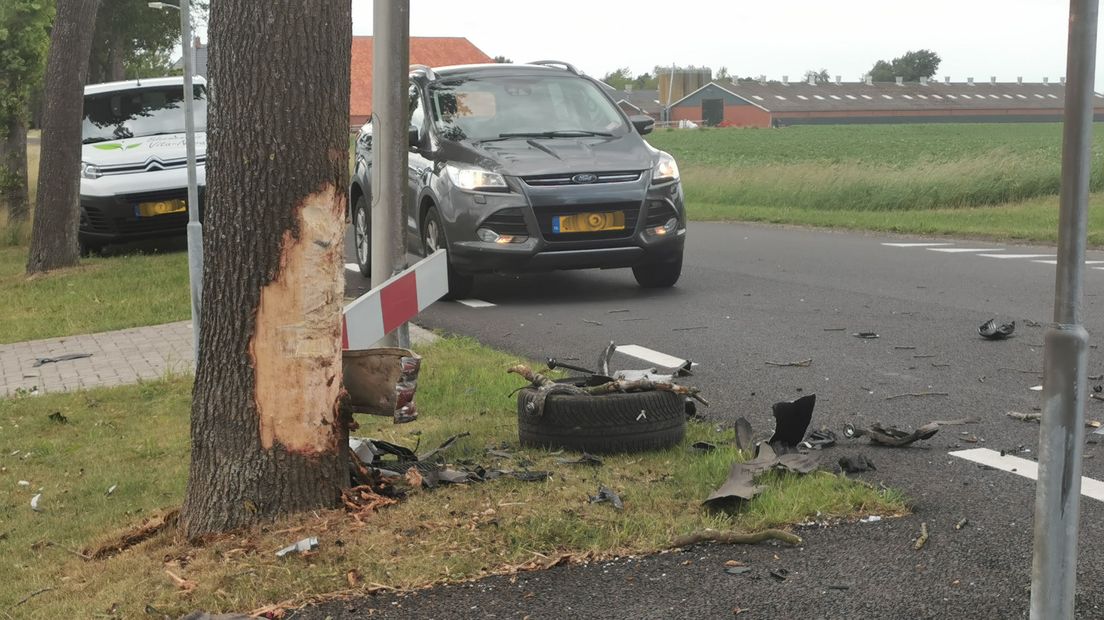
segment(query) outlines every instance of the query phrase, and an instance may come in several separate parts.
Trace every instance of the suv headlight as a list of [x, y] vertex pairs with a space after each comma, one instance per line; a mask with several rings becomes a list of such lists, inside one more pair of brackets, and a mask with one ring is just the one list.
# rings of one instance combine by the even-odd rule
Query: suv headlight
[[85, 162], [81, 162], [81, 177], [87, 179], [96, 179], [102, 176], [101, 170], [98, 166]]
[[503, 176], [497, 173], [477, 168], [458, 167], [450, 164], [445, 167], [452, 184], [461, 189], [473, 191], [507, 192], [508, 187]]
[[674, 158], [666, 152], [660, 151], [658, 160], [653, 169], [652, 179], [653, 183], [661, 183], [673, 181], [677, 181], [680, 176], [678, 166]]

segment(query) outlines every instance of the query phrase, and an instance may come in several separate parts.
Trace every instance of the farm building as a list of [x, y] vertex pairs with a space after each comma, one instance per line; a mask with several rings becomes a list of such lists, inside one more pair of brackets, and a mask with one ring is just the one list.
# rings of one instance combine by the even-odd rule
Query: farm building
[[[466, 64], [490, 63], [494, 60], [464, 37], [410, 37], [410, 65], [420, 64], [435, 67]], [[354, 36], [352, 41], [351, 64], [350, 126], [361, 126], [372, 113], [373, 36]]]
[[628, 115], [646, 115], [656, 120], [661, 120], [664, 108], [659, 99], [659, 90], [630, 90], [628, 91], [618, 91], [610, 92], [610, 95], [621, 109]]
[[[812, 84], [804, 82], [712, 82], [671, 104], [670, 120], [722, 126], [774, 127], [801, 124], [993, 122], [1054, 122], [1062, 119], [1065, 87], [1062, 83], [982, 82], [923, 81], [912, 83], [845, 83]], [[1104, 120], [1104, 95], [1096, 94], [1096, 120]]]

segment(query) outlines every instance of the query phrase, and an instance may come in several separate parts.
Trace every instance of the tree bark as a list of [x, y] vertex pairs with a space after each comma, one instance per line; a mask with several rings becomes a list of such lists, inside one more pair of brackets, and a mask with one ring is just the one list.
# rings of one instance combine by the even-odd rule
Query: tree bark
[[25, 115], [19, 114], [9, 119], [5, 137], [0, 143], [0, 211], [7, 210], [9, 224], [17, 224], [28, 220], [29, 206], [27, 159], [27, 128]]
[[41, 141], [41, 154], [36, 203], [27, 268], [29, 274], [76, 265], [78, 260], [77, 231], [79, 219], [79, 194], [81, 143], [81, 122], [83, 111], [83, 91], [93, 33], [90, 25], [94, 24], [100, 0], [57, 0], [56, 16], [52, 30], [45, 75], [46, 102]]
[[222, 0], [212, 4], [209, 35], [211, 95], [209, 116], [202, 329], [191, 421], [192, 460], [180, 524], [188, 538], [234, 529], [292, 512], [340, 505], [341, 490], [349, 485], [346, 398], [342, 385], [341, 330], [344, 230], [347, 177], [351, 20], [349, 0], [272, 1], [259, 19], [255, 0]]
[[125, 60], [127, 53], [124, 47], [124, 37], [120, 32], [113, 33], [108, 56], [108, 79], [105, 81], [121, 81], [126, 78], [125, 71]]

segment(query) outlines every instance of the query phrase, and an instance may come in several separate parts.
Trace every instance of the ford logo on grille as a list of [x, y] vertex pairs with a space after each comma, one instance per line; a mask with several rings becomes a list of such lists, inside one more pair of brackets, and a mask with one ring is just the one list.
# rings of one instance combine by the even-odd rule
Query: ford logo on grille
[[581, 173], [575, 175], [571, 178], [572, 182], [576, 184], [586, 184], [595, 183], [598, 179], [597, 175], [592, 173]]

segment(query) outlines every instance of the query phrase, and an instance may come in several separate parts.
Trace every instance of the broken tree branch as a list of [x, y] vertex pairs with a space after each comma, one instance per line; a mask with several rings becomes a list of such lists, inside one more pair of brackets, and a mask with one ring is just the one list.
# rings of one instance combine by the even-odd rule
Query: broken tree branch
[[692, 398], [709, 407], [708, 401], [701, 397], [698, 388], [685, 386], [668, 382], [655, 381], [645, 378], [640, 379], [628, 380], [619, 379], [597, 386], [581, 388], [581, 392], [593, 395], [599, 395], [620, 392], [643, 391], [667, 391]]
[[887, 396], [884, 400], [891, 400], [906, 397], [914, 397], [937, 396], [949, 396], [949, 393], [943, 392], [916, 392], [914, 393], [906, 393]]
[[1041, 412], [1025, 413], [1010, 411], [1005, 414], [1011, 418], [1023, 421], [1040, 421], [1042, 416]]
[[918, 537], [914, 546], [915, 551], [921, 550], [927, 542], [929, 534], [926, 522], [922, 522], [920, 527], [921, 531], [920, 536]]
[[783, 362], [765, 361], [766, 365], [778, 367], [809, 367], [813, 361], [812, 357], [792, 362]]
[[778, 540], [793, 545], [799, 545], [804, 542], [798, 535], [776, 529], [769, 529], [747, 534], [732, 532], [724, 532], [711, 529], [705, 529], [675, 538], [671, 545], [671, 548], [683, 547], [707, 541], [728, 544], [756, 544], [769, 539]]
[[25, 603], [36, 596], [55, 589], [55, 587], [46, 587], [35, 591], [25, 597], [10, 607], [13, 609]]

